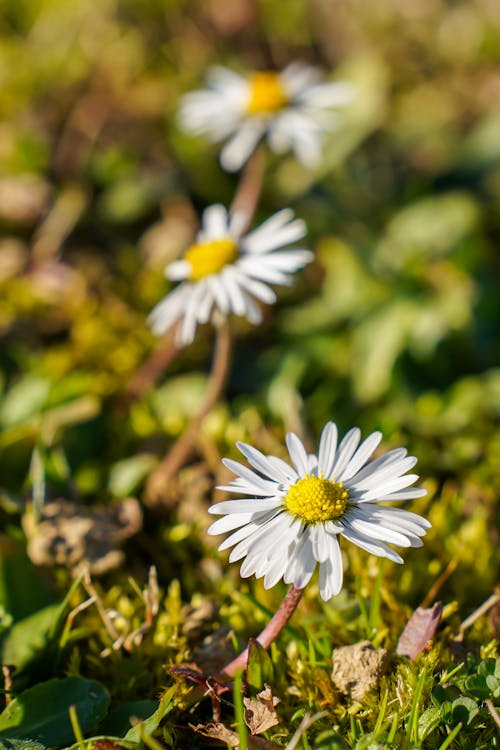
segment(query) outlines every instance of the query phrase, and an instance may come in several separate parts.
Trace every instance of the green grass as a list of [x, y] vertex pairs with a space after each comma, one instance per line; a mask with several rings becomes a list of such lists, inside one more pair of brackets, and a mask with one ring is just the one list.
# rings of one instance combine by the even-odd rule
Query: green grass
[[[499, 746], [499, 604], [468, 620], [498, 587], [500, 358], [498, 277], [499, 121], [495, 74], [500, 48], [500, 21], [487, 0], [471, 5], [421, 0], [417, 11], [385, 0], [351, 6], [289, 1], [286, 15], [279, 0], [231, 3], [231, 11], [216, 2], [142, 0], [111, 2], [37, 0], [31, 3], [5, 2], [0, 10], [0, 340], [0, 650], [4, 667], [0, 728], [0, 748], [82, 747], [95, 750], [206, 747], [212, 742], [190, 727], [211, 722], [215, 705], [224, 726], [237, 734], [241, 748], [257, 746], [244, 721], [242, 696], [255, 697], [267, 682], [278, 699], [278, 723], [262, 736], [277, 747], [355, 750], [489, 750]], [[231, 203], [239, 180], [219, 168], [216, 147], [182, 133], [175, 118], [180, 95], [202, 85], [207, 68], [220, 62], [239, 70], [281, 66], [294, 59], [308, 60], [357, 87], [358, 99], [326, 141], [323, 161], [316, 173], [305, 170], [289, 155], [269, 157], [255, 224], [287, 205], [306, 221], [314, 260], [266, 311], [260, 327], [233, 320], [234, 357], [225, 392], [205, 420], [188, 461], [165, 487], [159, 506], [146, 497], [147, 478], [187, 426], [203, 399], [215, 340], [208, 326], [137, 399], [129, 399], [127, 386], [157, 345], [145, 317], [169, 288], [162, 270], [192, 240], [199, 212], [209, 203]], [[323, 424], [332, 418], [343, 432], [356, 423], [365, 434], [380, 428], [386, 450], [402, 445], [419, 458], [417, 469], [428, 495], [407, 506], [432, 521], [423, 548], [406, 550], [403, 567], [379, 560], [344, 542], [345, 581], [341, 594], [324, 604], [314, 577], [290, 622], [265, 656], [255, 647], [248, 677], [240, 674], [227, 692], [200, 698], [196, 684], [170, 669], [204, 658], [219, 666], [265, 627], [287, 592], [282, 583], [267, 592], [256, 579], [244, 580], [206, 532], [216, 485], [227, 483], [220, 457], [237, 457], [236, 440], [248, 441], [266, 453], [284, 456], [284, 433], [299, 430], [315, 445]], [[49, 552], [41, 565], [32, 538], [44, 507], [53, 500], [77, 502], [85, 509], [108, 508], [128, 497], [137, 497], [144, 517], [136, 534], [98, 549], [114, 561], [89, 582]], [[331, 679], [333, 649], [366, 639], [391, 653], [391, 661], [378, 686], [358, 702], [338, 691]], [[413, 662], [395, 655], [397, 640], [415, 608], [443, 602], [443, 620], [431, 643]], [[62, 711], [67, 718], [55, 731], [50, 720]], [[26, 711], [15, 727], [10, 712]]]

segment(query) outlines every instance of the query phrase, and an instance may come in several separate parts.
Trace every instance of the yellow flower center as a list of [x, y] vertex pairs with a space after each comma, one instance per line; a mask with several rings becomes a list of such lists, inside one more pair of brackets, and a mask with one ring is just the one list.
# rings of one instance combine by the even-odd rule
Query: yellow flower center
[[191, 267], [189, 278], [196, 281], [207, 276], [218, 272], [225, 266], [233, 262], [238, 257], [238, 247], [236, 242], [230, 238], [223, 238], [214, 241], [192, 245], [185, 253], [184, 258]]
[[335, 482], [315, 476], [307, 476], [290, 487], [284, 501], [285, 507], [289, 512], [307, 523], [323, 522], [337, 519], [343, 515], [347, 507], [348, 501], [348, 491], [344, 489], [342, 482]]
[[250, 90], [246, 110], [248, 114], [267, 114], [275, 112], [285, 106], [288, 101], [287, 95], [279, 79], [278, 74], [271, 72], [256, 72], [249, 77], [249, 86]]

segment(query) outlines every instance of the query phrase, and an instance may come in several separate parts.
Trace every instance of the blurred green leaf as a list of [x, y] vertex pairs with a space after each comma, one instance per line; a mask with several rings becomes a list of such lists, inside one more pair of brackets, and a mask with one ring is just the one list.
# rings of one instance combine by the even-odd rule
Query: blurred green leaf
[[50, 390], [50, 381], [44, 378], [33, 375], [26, 375], [19, 380], [16, 384], [11, 387], [0, 406], [0, 422], [6, 428], [13, 427], [25, 421], [38, 414], [47, 401]]
[[143, 480], [151, 471], [157, 463], [157, 458], [149, 454], [138, 454], [138, 455], [122, 460], [116, 463], [110, 468], [110, 472], [108, 484], [109, 491], [116, 497], [125, 497], [134, 492]]
[[93, 728], [104, 716], [108, 708], [110, 699], [108, 693], [98, 682], [74, 677], [62, 679], [53, 679], [36, 685], [15, 698], [0, 715], [0, 737], [11, 739], [26, 739], [39, 741], [50, 747], [70, 742], [74, 737], [68, 713], [71, 705], [75, 706], [82, 731], [86, 732]]
[[415, 260], [422, 261], [446, 255], [454, 250], [459, 242], [463, 240], [476, 226], [479, 218], [479, 210], [476, 202], [469, 194], [458, 192], [451, 192], [443, 195], [437, 195], [419, 200], [395, 214], [387, 226], [385, 234], [377, 248], [376, 261], [380, 267], [395, 270], [401, 270]]

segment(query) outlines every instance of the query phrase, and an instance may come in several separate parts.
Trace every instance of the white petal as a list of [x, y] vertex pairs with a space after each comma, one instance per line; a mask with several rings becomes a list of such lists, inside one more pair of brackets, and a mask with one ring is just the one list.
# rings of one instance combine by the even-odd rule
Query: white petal
[[360, 470], [356, 475], [351, 478], [350, 484], [355, 484], [359, 481], [363, 480], [367, 476], [371, 475], [380, 469], [396, 462], [404, 458], [407, 454], [407, 450], [404, 448], [398, 448], [390, 451], [375, 459]]
[[278, 514], [273, 517], [258, 530], [246, 539], [241, 541], [233, 550], [229, 558], [231, 562], [242, 557], [243, 553], [247, 555], [247, 561], [245, 563], [245, 570], [248, 570], [252, 559], [258, 564], [261, 559], [264, 563], [267, 559], [266, 551], [273, 542], [279, 539], [283, 530], [287, 528], [289, 519], [287, 514]]
[[223, 148], [220, 155], [221, 167], [230, 172], [238, 171], [248, 159], [265, 131], [265, 123], [259, 119], [253, 118], [242, 123], [240, 127], [233, 136]]
[[218, 308], [224, 317], [229, 313], [230, 305], [229, 296], [220, 276], [216, 274], [213, 274], [205, 278], [212, 292], [214, 300]]
[[267, 221], [257, 229], [247, 235], [241, 242], [242, 248], [247, 252], [254, 254], [264, 254], [290, 244], [304, 237], [307, 231], [304, 220], [296, 219], [283, 226], [271, 229], [266, 227]]
[[287, 433], [286, 438], [286, 444], [292, 461], [299, 475], [303, 477], [308, 473], [308, 456], [302, 443], [298, 436], [293, 433]]
[[263, 479], [257, 474], [242, 464], [231, 459], [224, 458], [222, 461], [224, 465], [236, 474], [245, 480], [262, 488], [262, 494], [268, 495], [269, 493], [276, 494], [277, 488], [276, 483], [272, 481]]
[[187, 302], [184, 313], [184, 317], [180, 333], [181, 339], [184, 345], [188, 345], [193, 341], [197, 323], [197, 319], [200, 302], [204, 297], [206, 293], [206, 284], [203, 280], [193, 286], [192, 294]]
[[328, 535], [321, 524], [312, 525], [310, 532], [313, 554], [317, 562], [324, 562], [328, 557], [330, 548], [328, 541]]
[[192, 292], [192, 285], [188, 283], [183, 283], [175, 289], [156, 305], [148, 316], [148, 321], [154, 335], [161, 335], [167, 331], [183, 314], [185, 305], [189, 299]]
[[169, 280], [174, 281], [181, 281], [187, 279], [191, 271], [191, 267], [189, 263], [185, 260], [181, 259], [173, 262], [168, 265], [165, 270], [165, 275]]
[[404, 562], [402, 557], [395, 551], [382, 542], [370, 540], [360, 534], [350, 527], [346, 527], [342, 533], [344, 537], [358, 546], [371, 554], [387, 558], [400, 564]]
[[322, 108], [342, 106], [352, 101], [356, 91], [356, 87], [350, 83], [344, 82], [331, 82], [329, 83], [324, 83], [308, 88], [301, 97], [300, 101], [307, 107]]
[[321, 598], [325, 601], [338, 594], [342, 588], [343, 572], [342, 558], [339, 544], [337, 538], [328, 535], [329, 551], [328, 557], [324, 562], [320, 564], [319, 573], [319, 582]]
[[[222, 542], [218, 548], [219, 551], [223, 551], [236, 545], [244, 539], [249, 537], [264, 526], [275, 514], [274, 510], [265, 514], [261, 514], [252, 521], [246, 524], [235, 531]], [[242, 557], [247, 553], [242, 553], [237, 559]], [[230, 562], [234, 562], [234, 558], [230, 557]]]
[[228, 217], [226, 208], [221, 204], [215, 204], [206, 208], [202, 216], [202, 225], [203, 241], [220, 239], [228, 236]]
[[359, 428], [355, 427], [348, 431], [340, 443], [337, 453], [334, 465], [327, 478], [338, 478], [352, 457], [358, 445], [361, 435]]
[[296, 545], [292, 553], [291, 557], [284, 576], [285, 583], [292, 583], [298, 588], [304, 588], [312, 577], [316, 564], [312, 550], [312, 545], [310, 537], [310, 528], [305, 528]]
[[365, 536], [372, 540], [382, 541], [388, 543], [395, 544], [402, 547], [409, 547], [410, 544], [406, 536], [398, 532], [376, 523], [372, 523], [357, 517], [350, 515], [346, 522], [353, 529], [360, 534]]
[[282, 497], [269, 497], [265, 498], [239, 499], [223, 501], [212, 506], [209, 510], [210, 513], [219, 515], [223, 514], [254, 513], [261, 512], [277, 508], [282, 505]]
[[[397, 461], [393, 461], [382, 467], [372, 472], [367, 471], [365, 477], [360, 480], [354, 477], [350, 481], [350, 485], [358, 490], [362, 490], [372, 488], [376, 485], [382, 485], [394, 478], [398, 478], [411, 468], [417, 463], [417, 459], [412, 456], [408, 456]], [[365, 468], [369, 469], [370, 465]]]
[[252, 513], [239, 513], [237, 514], [231, 514], [222, 516], [212, 523], [207, 530], [208, 535], [216, 535], [230, 531], [236, 528], [238, 528], [251, 522], [256, 514]]
[[362, 496], [360, 501], [363, 502], [373, 501], [375, 499], [379, 500], [382, 496], [390, 494], [404, 488], [418, 480], [419, 476], [415, 474], [409, 474], [401, 477], [397, 477], [379, 486], [379, 484], [371, 490], [366, 491]]
[[359, 447], [341, 474], [337, 474], [337, 480], [345, 481], [349, 479], [359, 471], [370, 457], [379, 444], [382, 438], [382, 433], [377, 431], [366, 438], [364, 442]]
[[233, 268], [233, 269], [238, 278], [239, 284], [259, 300], [272, 305], [277, 299], [275, 292], [268, 286], [262, 282], [250, 277], [248, 274], [242, 272], [242, 271], [238, 266], [238, 262]]
[[241, 289], [237, 278], [234, 273], [234, 267], [228, 266], [222, 270], [221, 275], [223, 282], [229, 298], [231, 311], [237, 315], [244, 316], [246, 311], [246, 301]]
[[398, 492], [394, 492], [389, 494], [378, 497], [378, 501], [382, 502], [399, 501], [405, 501], [425, 496], [427, 494], [427, 490], [420, 488], [413, 488], [409, 489], [404, 489]]
[[279, 483], [288, 483], [291, 474], [293, 470], [285, 464], [288, 470], [286, 473], [278, 461], [278, 463], [271, 461], [272, 457], [268, 457], [255, 448], [247, 444], [238, 441], [236, 444], [241, 453], [246, 457], [250, 464], [262, 474]]
[[325, 478], [330, 476], [335, 461], [338, 432], [336, 425], [332, 422], [328, 422], [323, 429], [320, 439], [319, 445], [318, 462], [318, 468]]
[[299, 477], [295, 470], [286, 462], [280, 458], [272, 455], [268, 456], [268, 460], [276, 471], [282, 473], [286, 478], [284, 482], [289, 485], [295, 483], [299, 478]]

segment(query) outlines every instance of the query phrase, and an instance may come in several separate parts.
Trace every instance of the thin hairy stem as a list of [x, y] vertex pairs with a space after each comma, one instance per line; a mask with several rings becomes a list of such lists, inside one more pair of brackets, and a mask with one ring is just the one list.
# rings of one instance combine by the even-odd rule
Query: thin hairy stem
[[[288, 622], [293, 614], [302, 596], [304, 589], [299, 589], [292, 585], [279, 608], [268, 624], [256, 639], [259, 644], [266, 649], [271, 645]], [[226, 678], [234, 676], [237, 670], [246, 668], [250, 648], [246, 647], [243, 652], [230, 662], [217, 673], [216, 678]]]
[[179, 470], [189, 458], [201, 426], [203, 420], [217, 402], [223, 392], [229, 372], [231, 357], [231, 337], [228, 322], [224, 321], [217, 328], [217, 337], [214, 358], [206, 395], [201, 407], [184, 432], [170, 450], [151, 476], [147, 484], [145, 496], [146, 501], [155, 504], [161, 502], [165, 485]]

